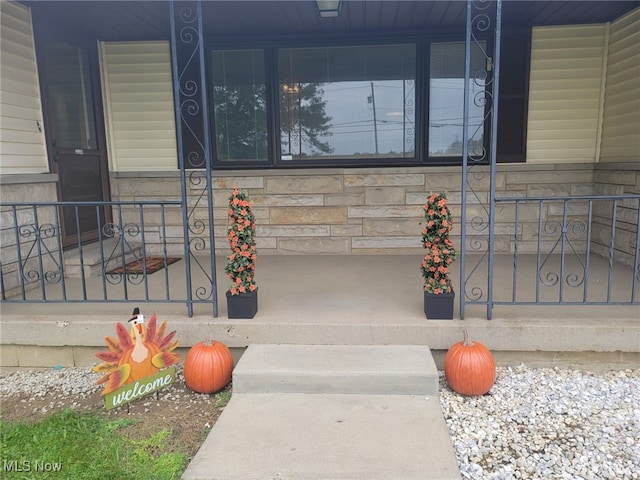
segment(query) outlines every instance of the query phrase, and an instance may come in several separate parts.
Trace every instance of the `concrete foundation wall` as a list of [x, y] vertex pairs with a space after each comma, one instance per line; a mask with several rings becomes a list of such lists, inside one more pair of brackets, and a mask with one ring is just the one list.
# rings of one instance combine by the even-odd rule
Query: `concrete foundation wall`
[[[573, 352], [519, 351], [497, 351], [492, 351], [497, 366], [515, 366], [523, 364], [533, 367], [569, 367], [594, 371], [604, 371], [612, 369], [635, 368], [640, 360], [640, 354], [636, 352], [595, 352], [589, 351]], [[19, 369], [48, 369], [54, 367], [80, 367], [93, 366], [101, 362], [94, 357], [97, 352], [107, 349], [102, 347], [74, 346], [56, 347], [15, 345], [2, 345], [0, 363], [0, 375]], [[447, 349], [433, 349], [432, 352], [437, 368], [441, 370], [444, 368], [444, 359], [447, 353]], [[246, 348], [230, 348], [236, 364]], [[176, 351], [181, 355], [181, 362], [185, 358], [189, 348], [180, 348]]]

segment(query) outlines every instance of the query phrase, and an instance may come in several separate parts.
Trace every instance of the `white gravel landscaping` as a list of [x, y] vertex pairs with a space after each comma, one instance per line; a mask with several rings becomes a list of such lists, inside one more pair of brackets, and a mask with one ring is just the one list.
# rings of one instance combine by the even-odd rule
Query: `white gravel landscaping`
[[473, 479], [640, 479], [640, 370], [627, 370], [598, 373], [562, 368], [529, 368], [521, 366], [498, 368], [496, 383], [487, 395], [476, 397], [464, 397], [453, 392], [448, 388], [442, 374], [440, 400], [463, 477]]
[[[498, 367], [496, 384], [486, 396], [467, 397], [451, 392], [441, 374], [440, 400], [463, 478], [475, 479], [585, 479], [640, 479], [640, 370], [622, 370], [599, 373], [565, 368], [534, 368], [520, 367]], [[18, 371], [0, 377], [0, 398], [24, 393], [34, 397], [99, 395], [99, 389], [92, 384], [93, 373], [88, 368], [64, 368], [64, 374], [54, 369], [39, 371]]]

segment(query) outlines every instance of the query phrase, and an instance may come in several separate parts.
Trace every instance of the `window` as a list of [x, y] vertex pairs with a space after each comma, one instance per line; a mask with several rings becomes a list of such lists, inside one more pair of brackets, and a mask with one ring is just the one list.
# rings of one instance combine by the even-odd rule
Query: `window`
[[[465, 42], [449, 42], [447, 43], [432, 43], [430, 49], [429, 102], [429, 127], [428, 156], [433, 157], [460, 157], [463, 151], [464, 86], [465, 66]], [[483, 157], [486, 75], [476, 74], [485, 70], [485, 57], [477, 45], [473, 44], [471, 59], [471, 78], [469, 89], [469, 154]]]
[[98, 149], [90, 70], [89, 55], [87, 50], [61, 42], [48, 42], [44, 44], [45, 54], [44, 59], [49, 83], [49, 102], [51, 110], [51, 122], [56, 128], [54, 133], [56, 146], [62, 148], [94, 150]]
[[414, 158], [415, 153], [416, 45], [370, 45], [309, 48], [286, 48], [278, 50], [279, 133], [281, 161], [331, 159]]
[[213, 89], [215, 147], [217, 161], [221, 163], [233, 161], [247, 162], [268, 161], [267, 109], [264, 54], [262, 50], [221, 50], [212, 52], [212, 67]]
[[[265, 41], [260, 48], [255, 46], [231, 49], [225, 46], [210, 52], [211, 125], [215, 166], [226, 168], [232, 167], [345, 166], [454, 164], [461, 162], [463, 148], [464, 86], [465, 43], [460, 36], [449, 39], [424, 37], [420, 39], [397, 38], [387, 41], [373, 40], [341, 44], [333, 43], [296, 45]], [[530, 29], [503, 33], [497, 145], [498, 161], [525, 162], [528, 68], [530, 53]], [[493, 72], [487, 70], [486, 52], [491, 56], [491, 42], [486, 40], [472, 46], [471, 56], [469, 153], [476, 158], [487, 159], [490, 116], [485, 103]]]

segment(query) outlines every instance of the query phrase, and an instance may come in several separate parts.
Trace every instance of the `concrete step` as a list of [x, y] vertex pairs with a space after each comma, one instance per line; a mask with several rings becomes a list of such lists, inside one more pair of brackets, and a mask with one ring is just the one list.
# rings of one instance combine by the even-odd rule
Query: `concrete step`
[[[101, 242], [96, 242], [82, 246], [82, 255], [80, 255], [80, 250], [76, 248], [66, 251], [64, 255], [65, 267], [65, 275], [69, 278], [81, 278], [83, 269], [85, 278], [96, 277], [102, 276], [103, 270], [107, 271], [142, 257], [142, 246], [134, 242], [128, 242], [124, 245], [124, 249], [117, 238], [110, 238]], [[123, 259], [123, 249], [124, 251], [124, 262]]]
[[461, 478], [451, 442], [437, 396], [398, 395], [284, 394], [238, 394], [234, 392], [231, 400], [182, 476], [182, 480], [271, 480], [276, 479], [299, 480], [388, 480], [392, 479], [413, 480], [444, 480]]
[[233, 394], [254, 393], [360, 394], [397, 395], [438, 395], [438, 373], [429, 347], [414, 345], [270, 345], [250, 345], [233, 371]]

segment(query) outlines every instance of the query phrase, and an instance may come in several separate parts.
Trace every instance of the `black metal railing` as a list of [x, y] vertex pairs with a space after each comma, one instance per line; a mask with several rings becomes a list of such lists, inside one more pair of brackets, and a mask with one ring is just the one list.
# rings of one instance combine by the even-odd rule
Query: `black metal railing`
[[[184, 227], [186, 213], [180, 201], [112, 201], [108, 202], [76, 202], [0, 203], [2, 219], [2, 241], [0, 261], [0, 284], [2, 301], [27, 303], [44, 302], [165, 302], [186, 303], [190, 315], [194, 303], [214, 303], [215, 275], [200, 255], [209, 253], [201, 247], [209, 233], [205, 228], [197, 236]], [[97, 226], [89, 243], [81, 232], [80, 218], [85, 222]], [[67, 243], [63, 245], [62, 228], [65, 228]], [[60, 218], [67, 220], [64, 227]], [[72, 242], [68, 242], [70, 229]]]
[[[574, 196], [552, 197], [496, 198], [495, 223], [502, 226], [501, 233], [507, 232], [509, 224], [513, 230], [508, 235], [512, 273], [509, 287], [495, 292], [491, 300], [493, 305], [527, 304], [532, 305], [558, 305], [639, 304], [640, 297], [640, 195], [610, 195], [606, 196]], [[496, 241], [501, 240], [498, 231]], [[497, 265], [491, 265], [493, 271]]]

